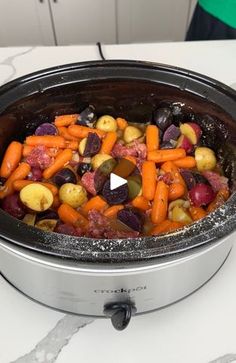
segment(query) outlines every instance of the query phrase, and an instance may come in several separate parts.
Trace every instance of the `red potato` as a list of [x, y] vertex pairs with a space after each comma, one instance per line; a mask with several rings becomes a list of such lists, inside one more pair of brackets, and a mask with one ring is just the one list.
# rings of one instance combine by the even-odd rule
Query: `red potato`
[[185, 136], [190, 140], [191, 144], [196, 145], [201, 137], [202, 131], [199, 125], [195, 123], [185, 123], [180, 125], [180, 130], [182, 134], [183, 135]]
[[215, 194], [211, 186], [207, 185], [208, 184], [199, 183], [189, 191], [189, 197], [192, 205], [199, 207], [207, 205], [212, 202], [215, 197]]
[[192, 152], [193, 150], [193, 145], [190, 141], [185, 135], [181, 135], [177, 141], [176, 149], [177, 148], [183, 148], [186, 152], [188, 154]]

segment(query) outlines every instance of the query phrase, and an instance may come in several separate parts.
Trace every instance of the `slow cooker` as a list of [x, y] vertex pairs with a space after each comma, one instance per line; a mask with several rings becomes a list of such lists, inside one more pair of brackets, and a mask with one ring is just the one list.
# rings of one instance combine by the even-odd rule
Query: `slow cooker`
[[40, 123], [52, 121], [56, 114], [79, 112], [89, 104], [93, 104], [99, 114], [119, 115], [136, 122], [149, 122], [154, 109], [164, 100], [186, 106], [199, 115], [210, 115], [214, 120], [214, 149], [223, 162], [224, 172], [230, 180], [231, 196], [225, 204], [203, 219], [178, 231], [154, 237], [102, 240], [87, 238], [79, 238], [47, 232], [26, 225], [0, 210], [0, 273], [16, 288], [29, 297], [52, 308], [71, 313], [99, 317], [110, 317], [115, 328], [121, 330], [127, 326], [132, 315], [148, 312], [165, 306], [181, 299], [196, 290], [212, 277], [225, 261], [235, 240], [236, 218], [235, 168], [236, 164], [236, 92], [220, 82], [190, 71], [165, 65], [134, 61], [98, 61], [65, 65], [37, 72], [12, 81], [0, 88], [0, 158], [11, 140], [15, 139], [22, 140], [36, 128]]

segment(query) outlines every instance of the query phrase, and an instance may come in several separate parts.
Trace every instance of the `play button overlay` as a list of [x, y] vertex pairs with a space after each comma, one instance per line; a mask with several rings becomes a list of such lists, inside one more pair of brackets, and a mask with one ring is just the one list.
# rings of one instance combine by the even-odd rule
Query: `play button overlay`
[[109, 205], [122, 204], [126, 204], [131, 202], [136, 197], [141, 194], [142, 184], [142, 179], [138, 168], [137, 167], [135, 158], [120, 158], [114, 159], [109, 159], [102, 163], [95, 173], [95, 183], [97, 192], [105, 199]]
[[110, 176], [110, 189], [113, 190], [123, 185], [127, 184], [127, 180], [113, 173], [111, 173]]

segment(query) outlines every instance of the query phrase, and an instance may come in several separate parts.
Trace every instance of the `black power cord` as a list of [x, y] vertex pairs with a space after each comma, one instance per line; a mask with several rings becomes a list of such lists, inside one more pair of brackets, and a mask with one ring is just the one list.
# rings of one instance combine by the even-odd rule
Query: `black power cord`
[[102, 60], [106, 60], [106, 58], [104, 56], [101, 43], [99, 42], [96, 43], [96, 44], [98, 48], [99, 53]]

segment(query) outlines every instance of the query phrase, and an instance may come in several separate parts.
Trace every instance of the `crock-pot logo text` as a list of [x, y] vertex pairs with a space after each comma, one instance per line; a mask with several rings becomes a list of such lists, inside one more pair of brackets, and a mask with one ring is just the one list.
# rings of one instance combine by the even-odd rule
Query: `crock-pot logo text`
[[101, 293], [99, 294], [110, 293], [128, 293], [128, 294], [132, 292], [137, 292], [142, 291], [147, 289], [147, 287], [145, 286], [139, 286], [135, 288], [129, 288], [125, 289], [127, 288], [115, 289], [97, 289], [93, 291], [96, 293]]

